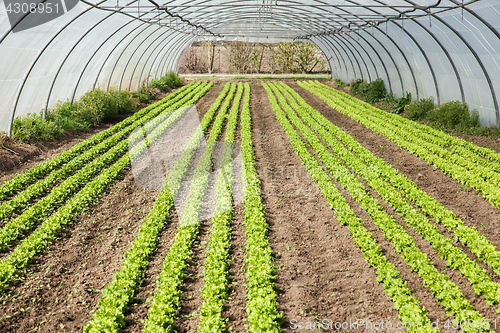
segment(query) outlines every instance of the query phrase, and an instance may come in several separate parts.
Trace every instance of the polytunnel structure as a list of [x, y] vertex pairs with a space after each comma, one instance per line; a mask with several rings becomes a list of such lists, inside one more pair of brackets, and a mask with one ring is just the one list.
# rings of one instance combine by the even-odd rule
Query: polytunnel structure
[[10, 132], [14, 118], [49, 108], [59, 100], [75, 100], [91, 89], [117, 87], [128, 90], [137, 90], [142, 83], [161, 76], [170, 70], [176, 71], [184, 51], [196, 40], [239, 40], [255, 42], [271, 42], [309, 40], [317, 44], [326, 56], [333, 77], [349, 82], [358, 78], [371, 81], [381, 77], [389, 91], [400, 97], [409, 91], [414, 99], [433, 97], [438, 104], [451, 100], [463, 100], [479, 112], [481, 124], [487, 126], [499, 126], [500, 68], [498, 54], [500, 50], [500, 4], [492, 0], [418, 0], [276, 0], [250, 1], [177, 0], [164, 2], [150, 0], [70, 1], [38, 0], [21, 3], [11, 0], [3, 0], [0, 13], [0, 131]]

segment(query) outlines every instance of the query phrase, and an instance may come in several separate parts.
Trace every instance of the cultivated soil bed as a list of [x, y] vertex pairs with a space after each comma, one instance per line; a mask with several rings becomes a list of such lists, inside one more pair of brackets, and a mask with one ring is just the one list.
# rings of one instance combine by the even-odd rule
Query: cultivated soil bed
[[[275, 116], [264, 88], [258, 81], [252, 81], [251, 88], [252, 135], [268, 225], [268, 236], [277, 268], [276, 283], [278, 310], [284, 314], [283, 332], [293, 332], [300, 322], [345, 322], [342, 332], [373, 332], [377, 330], [360, 326], [357, 330], [347, 324], [361, 318], [374, 323], [387, 322], [398, 323], [397, 312], [384, 291], [384, 285], [377, 284], [375, 270], [369, 266], [345, 226], [339, 224], [327, 201], [301, 163]], [[80, 332], [97, 309], [102, 290], [111, 280], [143, 221], [153, 206], [159, 190], [145, 190], [137, 186], [131, 169], [127, 168], [122, 176], [83, 214], [67, 227], [49, 247], [37, 255], [22, 274], [5, 289], [0, 298], [0, 332]], [[316, 96], [299, 87], [293, 80], [285, 81], [311, 105], [377, 156], [382, 158], [416, 183], [419, 187], [455, 213], [469, 226], [473, 226], [496, 246], [500, 245], [500, 212], [473, 190], [465, 187], [369, 129], [334, 110]], [[245, 332], [247, 328], [244, 260], [246, 244], [243, 203], [234, 208], [228, 298], [223, 314], [228, 320], [228, 332]], [[202, 221], [183, 289], [183, 298], [175, 330], [180, 333], [196, 332], [199, 324], [203, 264], [210, 234], [211, 219]], [[126, 314], [124, 332], [141, 332], [165, 256], [174, 238], [178, 217], [174, 211], [165, 226], [145, 273], [145, 278]], [[421, 278], [406, 265], [383, 234], [359, 205], [343, 190], [350, 205], [372, 233], [388, 259], [397, 267], [413, 294], [428, 311], [431, 320], [441, 320], [441, 332], [457, 332], [443, 328], [442, 322], [449, 318], [427, 288], [423, 287]], [[482, 298], [475, 295], [467, 280], [458, 273], [447, 268], [428, 244], [412, 231], [384, 202], [383, 208], [406, 228], [417, 244], [442, 271], [449, 275], [484, 318], [497, 321], [500, 328], [500, 316]], [[196, 105], [200, 120], [223, 89], [224, 81], [216, 81], [215, 85]], [[4, 180], [42, 161], [38, 158], [3, 174]], [[76, 138], [64, 143], [47, 153], [46, 158], [71, 147], [84, 138]], [[480, 263], [495, 283], [500, 280], [489, 268]], [[239, 124], [236, 133], [236, 144], [241, 143]], [[471, 258], [476, 259], [467, 248], [458, 243]], [[452, 236], [450, 232], [437, 225], [445, 235]], [[325, 332], [317, 328], [307, 332]], [[379, 200], [373, 191], [368, 192]]]

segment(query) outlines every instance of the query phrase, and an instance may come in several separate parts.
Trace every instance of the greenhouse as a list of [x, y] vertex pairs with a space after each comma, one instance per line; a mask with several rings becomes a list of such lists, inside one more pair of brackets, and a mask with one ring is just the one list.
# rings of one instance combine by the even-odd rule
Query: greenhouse
[[94, 2], [81, 1], [67, 13], [33, 28], [22, 30], [29, 15], [18, 16], [16, 21], [9, 20], [6, 11], [2, 10], [0, 49], [1, 58], [0, 97], [3, 101], [0, 111], [0, 130], [9, 131], [13, 118], [51, 107], [59, 100], [73, 100], [94, 87], [108, 88], [112, 86], [136, 90], [145, 77], [157, 78], [169, 70], [175, 70], [184, 51], [193, 41], [211, 39], [262, 42], [292, 41], [306, 39], [316, 43], [325, 54], [333, 76], [346, 82], [360, 78], [370, 81], [380, 77], [398, 97], [409, 91], [415, 99], [433, 97], [438, 103], [453, 100], [466, 100], [472, 108], [479, 110], [481, 124], [485, 126], [500, 126], [498, 101], [500, 69], [497, 59], [500, 40], [498, 25], [499, 5], [491, 0], [469, 1], [436, 0], [408, 1], [282, 1], [173, 1], [165, 3], [143, 0], [128, 2], [119, 0]]
[[493, 0], [268, 0], [223, 1], [201, 0], [0, 0], [0, 233], [0, 332], [175, 332], [179, 333], [327, 331], [359, 332], [500, 332], [500, 2]]

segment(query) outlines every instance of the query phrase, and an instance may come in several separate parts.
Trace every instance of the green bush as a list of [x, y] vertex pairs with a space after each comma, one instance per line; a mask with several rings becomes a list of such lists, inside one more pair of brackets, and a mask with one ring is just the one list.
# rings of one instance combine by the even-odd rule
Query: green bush
[[78, 102], [77, 112], [77, 116], [92, 124], [97, 124], [112, 118], [118, 114], [118, 108], [116, 100], [112, 94], [100, 89], [97, 89], [90, 91], [83, 95]]
[[12, 137], [16, 140], [27, 142], [46, 141], [55, 138], [59, 138], [64, 131], [55, 122], [43, 120], [42, 113], [39, 114], [31, 113], [24, 117], [16, 117], [13, 122], [12, 129]]
[[342, 88], [346, 87], [346, 85], [341, 79], [337, 78], [335, 80], [334, 78], [334, 83], [338, 88]]
[[381, 101], [387, 94], [387, 92], [383, 80], [379, 78], [379, 79], [373, 81], [365, 86], [365, 94], [366, 98], [369, 103], [373, 103]]
[[387, 93], [383, 80], [379, 78], [379, 79], [375, 80], [370, 83], [365, 83], [367, 82], [358, 78], [351, 86], [351, 92], [361, 97], [366, 100], [370, 103], [380, 102], [386, 97]]
[[149, 104], [149, 100], [156, 99], [157, 95], [157, 91], [155, 90], [153, 86], [146, 86], [144, 83], [140, 88], [138, 92], [138, 93], [143, 95], [147, 97]]
[[132, 97], [137, 99], [142, 103], [150, 103], [150, 100], [148, 96], [142, 93], [138, 92], [133, 92], [132, 95]]
[[[46, 141], [59, 138], [66, 132], [82, 131], [86, 130], [91, 126], [106, 121], [110, 120], [118, 114], [126, 114], [132, 112], [135, 108], [133, 102], [133, 98], [138, 98], [140, 102], [149, 103], [151, 99], [155, 98], [157, 93], [154, 89], [153, 84], [147, 87], [143, 84], [139, 92], [131, 93], [127, 91], [119, 91], [116, 89], [111, 89], [107, 92], [100, 89], [96, 89], [88, 92], [81, 97], [80, 100], [72, 104], [68, 101], [64, 102], [59, 101], [52, 109], [47, 110], [46, 119], [43, 119], [43, 113], [38, 114], [32, 113], [24, 117], [18, 117], [14, 119], [12, 130], [12, 137], [17, 140], [24, 142]], [[182, 80], [176, 73], [170, 72], [159, 80], [152, 80], [159, 82], [164, 89], [176, 88], [182, 86]]]
[[112, 119], [118, 113], [122, 114], [131, 112], [135, 108], [132, 99], [132, 94], [126, 91], [120, 91], [113, 89], [108, 92], [98, 89], [85, 93], [80, 100], [72, 104], [68, 101], [64, 102], [58, 101], [56, 105], [47, 111], [45, 121], [43, 118], [43, 112], [36, 114], [32, 113], [24, 117], [16, 117], [13, 123], [12, 137], [17, 140], [24, 142], [46, 141], [59, 138], [66, 132], [72, 133], [78, 130], [83, 131], [87, 130], [91, 126], [104, 121]]
[[422, 119], [426, 118], [429, 113], [434, 109], [434, 101], [432, 97], [429, 98], [418, 100], [413, 101], [406, 106], [404, 108], [407, 118], [414, 120]]
[[455, 129], [465, 130], [470, 127], [475, 127], [479, 125], [479, 115], [476, 110], [470, 111], [468, 106], [466, 102], [462, 101], [450, 101], [435, 108], [428, 113], [427, 119], [441, 124], [447, 127]]
[[155, 79], [150, 82], [150, 87], [153, 87], [158, 89], [163, 92], [167, 92], [171, 89], [176, 88], [182, 86], [182, 79], [175, 73], [171, 71], [170, 70], [167, 74], [159, 79]]
[[114, 98], [114, 102], [117, 106], [119, 115], [120, 114], [127, 114], [132, 112], [135, 108], [134, 104], [133, 103], [133, 98], [132, 93], [123, 90], [119, 91], [113, 88], [109, 90], [109, 94]]
[[86, 131], [91, 124], [86, 122], [80, 118], [75, 116], [75, 112], [76, 112], [79, 104], [72, 104], [68, 101], [64, 102], [58, 101], [55, 106], [51, 109], [47, 110], [46, 121], [55, 123], [65, 131], [72, 133], [77, 130]]
[[351, 84], [351, 92], [356, 95], [359, 95], [360, 97], [364, 97], [364, 89], [367, 84], [366, 81], [365, 81], [361, 79], [357, 79], [354, 83]]
[[390, 103], [392, 108], [392, 112], [396, 114], [399, 114], [403, 112], [406, 105], [410, 104], [411, 102], [411, 93], [407, 91], [406, 96], [407, 97], [395, 98], [392, 93], [386, 96], [392, 96], [392, 100]]

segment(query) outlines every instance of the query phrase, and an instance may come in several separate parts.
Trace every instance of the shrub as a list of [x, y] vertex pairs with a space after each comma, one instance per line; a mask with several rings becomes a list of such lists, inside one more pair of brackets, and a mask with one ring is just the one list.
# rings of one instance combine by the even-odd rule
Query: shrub
[[175, 73], [171, 71], [170, 70], [167, 74], [159, 79], [155, 79], [150, 82], [150, 87], [153, 87], [158, 89], [163, 92], [166, 92], [173, 88], [176, 88], [182, 86], [182, 79]]
[[334, 78], [334, 83], [338, 88], [342, 88], [346, 87], [346, 85], [341, 79], [337, 78], [335, 80]]
[[42, 113], [39, 114], [31, 113], [24, 117], [16, 117], [12, 125], [12, 137], [16, 140], [27, 142], [46, 141], [55, 138], [59, 138], [63, 132], [62, 128], [52, 121], [45, 121], [42, 117]]
[[369, 103], [373, 103], [381, 101], [387, 94], [387, 92], [383, 80], [379, 78], [379, 79], [375, 80], [368, 84], [364, 87], [364, 93], [366, 98]]
[[133, 98], [132, 93], [129, 92], [124, 90], [119, 91], [116, 89], [110, 89], [109, 94], [114, 98], [114, 102], [116, 105], [118, 109], [118, 113], [120, 114], [124, 114], [131, 113], [135, 108], [134, 104], [133, 103]]
[[78, 130], [84, 131], [88, 129], [91, 124], [80, 118], [75, 116], [76, 112], [77, 112], [78, 104], [72, 104], [68, 101], [64, 102], [58, 101], [55, 106], [51, 109], [47, 110], [46, 121], [52, 122], [56, 124], [60, 127], [65, 131], [72, 133]]
[[367, 82], [358, 78], [351, 86], [351, 92], [361, 97], [366, 100], [370, 103], [373, 103], [381, 101], [386, 97], [387, 93], [383, 80], [379, 78], [379, 79], [375, 80], [370, 83], [365, 83]]
[[[71, 133], [77, 130], [85, 131], [91, 126], [111, 119], [119, 113], [124, 114], [129, 113], [135, 109], [133, 102], [133, 98], [138, 98], [140, 102], [149, 103], [151, 99], [155, 98], [157, 94], [152, 85], [148, 87], [143, 84], [139, 92], [132, 93], [123, 90], [111, 89], [107, 92], [100, 89], [96, 89], [88, 92], [81, 97], [80, 100], [72, 104], [68, 101], [64, 102], [58, 101], [56, 105], [51, 109], [47, 110], [45, 121], [42, 112], [40, 114], [32, 113], [24, 117], [18, 117], [14, 119], [12, 130], [12, 137], [17, 140], [24, 142], [45, 141], [52, 139], [59, 139], [66, 131]], [[174, 88], [182, 85], [182, 80], [176, 73], [170, 72], [159, 80], [152, 80], [160, 82], [162, 87]]]
[[422, 119], [426, 118], [429, 113], [434, 109], [434, 102], [432, 97], [426, 99], [416, 100], [411, 102], [403, 108], [406, 113], [408, 118], [412, 120]]
[[146, 95], [142, 93], [138, 92], [133, 92], [132, 95], [132, 97], [137, 99], [142, 103], [149, 103], [150, 101], [149, 97]]
[[112, 95], [101, 89], [95, 89], [84, 94], [77, 103], [76, 116], [91, 124], [96, 124], [110, 119], [118, 114], [118, 107], [115, 99]]
[[12, 130], [12, 137], [17, 140], [24, 142], [46, 141], [59, 138], [66, 132], [72, 133], [78, 130], [85, 131], [91, 126], [110, 119], [119, 113], [129, 113], [135, 108], [132, 99], [132, 94], [126, 91], [120, 91], [113, 89], [107, 92], [97, 89], [84, 94], [79, 101], [72, 104], [68, 101], [64, 102], [58, 101], [55, 106], [47, 111], [45, 121], [43, 118], [43, 111], [38, 114], [32, 113], [24, 117], [18, 117], [14, 119]]
[[392, 96], [392, 100], [390, 104], [391, 104], [392, 110], [393, 113], [398, 114], [402, 113], [406, 106], [406, 105], [410, 104], [411, 100], [411, 93], [407, 92], [406, 97], [396, 98], [395, 98], [392, 93], [386, 96]]
[[455, 128], [463, 130], [467, 129], [469, 127], [475, 127], [479, 125], [479, 115], [476, 110], [470, 111], [468, 106], [465, 101], [450, 101], [435, 108], [428, 113], [427, 118], [428, 120], [437, 122], [447, 127], [451, 128]]
[[364, 97], [364, 87], [366, 86], [367, 82], [361, 79], [357, 79], [356, 81], [351, 83], [351, 92], [356, 95], [358, 95], [362, 97]]

